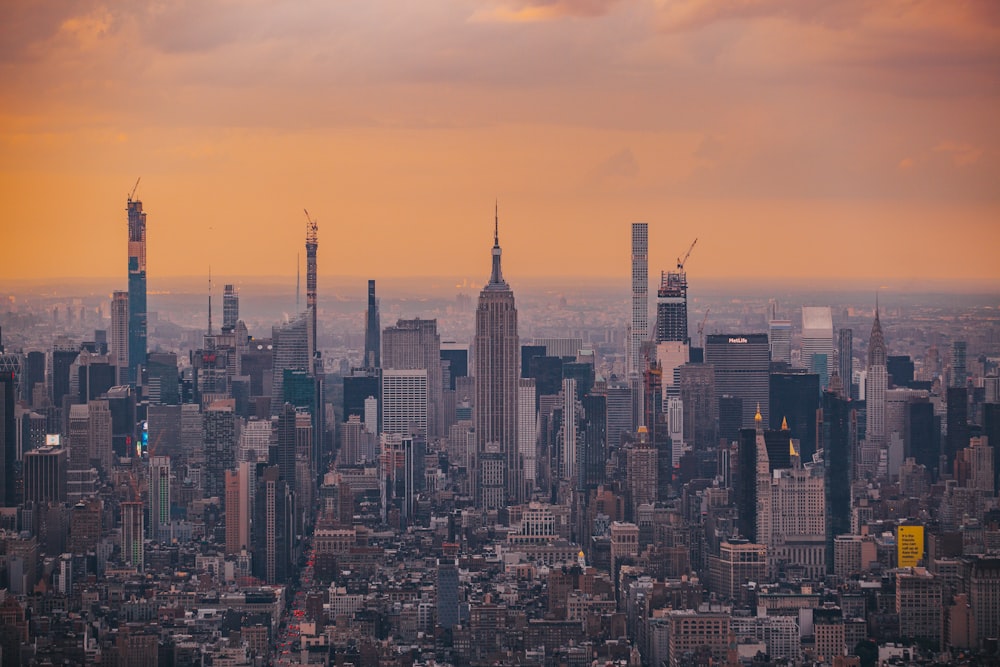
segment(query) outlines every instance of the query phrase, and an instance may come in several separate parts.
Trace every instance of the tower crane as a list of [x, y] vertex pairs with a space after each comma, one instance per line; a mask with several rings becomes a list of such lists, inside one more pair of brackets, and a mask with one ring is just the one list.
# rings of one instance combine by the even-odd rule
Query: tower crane
[[307, 221], [307, 236], [306, 240], [307, 244], [316, 244], [318, 240], [318, 222], [311, 217], [305, 208], [304, 211]]
[[704, 348], [704, 330], [708, 315], [710, 311], [710, 307], [707, 307], [703, 318], [701, 322], [697, 325], [697, 330], [699, 337], [699, 346]]
[[134, 186], [128, 196], [128, 202], [134, 201], [133, 200], [136, 192], [141, 179], [141, 175], [137, 180]]
[[677, 268], [678, 272], [683, 272], [685, 264], [689, 257], [698, 240], [699, 239], [695, 238], [682, 258], [677, 258]]

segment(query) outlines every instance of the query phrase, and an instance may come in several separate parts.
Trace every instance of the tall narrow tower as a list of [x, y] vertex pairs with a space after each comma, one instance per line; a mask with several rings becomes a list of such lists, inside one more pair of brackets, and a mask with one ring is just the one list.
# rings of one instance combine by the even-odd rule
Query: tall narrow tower
[[881, 454], [886, 444], [885, 420], [886, 416], [886, 394], [888, 382], [886, 347], [877, 304], [869, 343], [865, 389], [866, 413], [866, 446], [862, 449], [860, 466], [863, 473], [876, 473]]
[[134, 199], [139, 181], [127, 197], [128, 229], [128, 381], [134, 384], [138, 378], [138, 369], [145, 366], [147, 346], [147, 285], [146, 262], [146, 214], [143, 210], [141, 200]]
[[309, 357], [312, 361], [316, 356], [317, 344], [317, 260], [318, 238], [318, 223], [308, 215], [308, 211], [304, 211], [307, 217], [306, 240], [307, 266], [307, 308], [309, 315]]
[[517, 418], [519, 346], [517, 328], [517, 314], [513, 292], [503, 278], [501, 270], [501, 250], [498, 239], [498, 215], [495, 213], [495, 229], [491, 275], [488, 283], [480, 293], [476, 315], [474, 362], [476, 389], [474, 406], [478, 469], [477, 502], [483, 508], [496, 509], [521, 500], [523, 493], [522, 473], [517, 443]]
[[629, 374], [641, 374], [644, 369], [641, 347], [648, 337], [648, 223], [632, 223], [631, 240], [631, 263], [632, 299], [631, 325], [628, 343], [627, 358], [627, 370]]
[[379, 306], [376, 296], [375, 280], [368, 280], [368, 301], [366, 317], [365, 346], [365, 355], [363, 365], [369, 368], [381, 368], [380, 349], [380, 319]]

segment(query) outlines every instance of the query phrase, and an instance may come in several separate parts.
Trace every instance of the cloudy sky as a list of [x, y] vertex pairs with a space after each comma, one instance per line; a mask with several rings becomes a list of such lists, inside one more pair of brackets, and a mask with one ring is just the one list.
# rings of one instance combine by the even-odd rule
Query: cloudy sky
[[488, 278], [494, 200], [499, 198], [505, 276], [628, 275], [630, 221], [650, 223], [650, 271], [668, 268], [698, 236], [688, 271], [709, 277], [746, 277], [1000, 280], [1000, 2], [988, 0], [155, 0], [6, 0], [0, 4], [0, 209], [5, 252], [0, 279], [126, 274], [125, 198], [137, 178], [148, 221], [150, 288], [158, 276], [185, 275], [292, 275], [303, 245], [306, 208], [320, 223], [320, 276], [468, 275], [472, 281]]

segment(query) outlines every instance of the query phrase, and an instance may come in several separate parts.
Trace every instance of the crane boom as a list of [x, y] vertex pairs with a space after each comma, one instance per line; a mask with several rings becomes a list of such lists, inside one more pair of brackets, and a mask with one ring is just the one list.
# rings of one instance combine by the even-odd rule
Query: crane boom
[[699, 343], [700, 347], [704, 348], [704, 330], [708, 315], [710, 311], [710, 307], [707, 307], [702, 321], [698, 324], [697, 329], [699, 336]]
[[696, 237], [689, 247], [683, 258], [678, 258], [677, 263], [677, 271], [683, 271], [687, 260], [696, 244], [698, 239]]
[[318, 242], [318, 224], [316, 220], [312, 219], [308, 212], [308, 210], [304, 208], [304, 212], [307, 219], [307, 244], [311, 243], [314, 244]]
[[134, 186], [128, 196], [128, 202], [134, 201], [133, 200], [136, 192], [141, 179], [141, 175], [137, 180]]

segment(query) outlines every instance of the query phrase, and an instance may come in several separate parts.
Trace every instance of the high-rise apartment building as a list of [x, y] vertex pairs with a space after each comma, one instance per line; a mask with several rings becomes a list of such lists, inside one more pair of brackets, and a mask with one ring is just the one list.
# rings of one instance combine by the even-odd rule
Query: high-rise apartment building
[[689, 343], [688, 326], [687, 292], [688, 286], [685, 271], [681, 268], [677, 271], [661, 272], [661, 283], [657, 292], [655, 342], [660, 343], [668, 341], [685, 343]]
[[111, 317], [109, 354], [113, 363], [117, 369], [117, 377], [119, 385], [128, 383], [129, 365], [129, 295], [128, 291], [114, 291], [111, 303]]
[[140, 572], [144, 570], [144, 507], [142, 502], [137, 501], [121, 502], [122, 529], [121, 548], [123, 561], [127, 564], [132, 565]]
[[234, 331], [239, 317], [239, 290], [232, 284], [226, 284], [224, 287], [223, 300], [223, 324], [222, 328], [224, 332], [229, 331]]
[[965, 388], [968, 379], [967, 362], [967, 350], [968, 346], [967, 341], [955, 340], [952, 346], [951, 374], [950, 376], [949, 387]]
[[853, 378], [853, 330], [849, 328], [844, 328], [839, 330], [838, 335], [838, 373], [843, 387], [842, 391], [844, 396], [850, 398], [857, 398], [852, 390]]
[[237, 419], [232, 405], [226, 401], [218, 401], [205, 410], [202, 416], [202, 436], [204, 456], [202, 487], [205, 497], [216, 497], [225, 502], [224, 471], [233, 468], [237, 447]]
[[241, 550], [250, 548], [250, 527], [251, 517], [250, 488], [251, 466], [256, 465], [242, 460], [234, 470], [225, 471], [226, 512], [225, 516], [226, 538], [226, 555], [237, 555]]
[[498, 221], [495, 221], [494, 244], [492, 248], [492, 269], [489, 281], [480, 294], [477, 307], [474, 346], [474, 366], [476, 389], [473, 410], [479, 460], [484, 462], [492, 459], [483, 456], [489, 451], [494, 458], [487, 466], [481, 466], [477, 500], [480, 507], [497, 510], [511, 502], [520, 502], [523, 485], [521, 465], [517, 447], [517, 412], [519, 347], [516, 309], [513, 292], [503, 277], [501, 269], [501, 250], [498, 238]]
[[627, 370], [629, 374], [641, 374], [645, 368], [641, 349], [642, 343], [649, 339], [648, 326], [648, 223], [632, 223], [631, 232], [631, 273], [632, 307], [627, 356]]
[[128, 363], [129, 372], [128, 377], [130, 383], [135, 383], [138, 378], [138, 369], [145, 365], [147, 348], [147, 284], [146, 261], [146, 216], [140, 200], [133, 199], [134, 189], [127, 201], [128, 227]]

